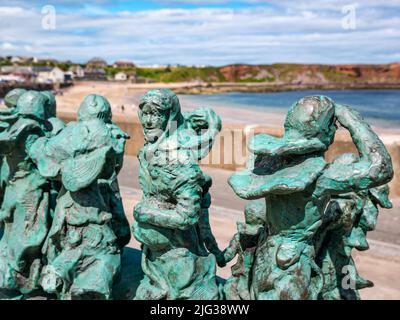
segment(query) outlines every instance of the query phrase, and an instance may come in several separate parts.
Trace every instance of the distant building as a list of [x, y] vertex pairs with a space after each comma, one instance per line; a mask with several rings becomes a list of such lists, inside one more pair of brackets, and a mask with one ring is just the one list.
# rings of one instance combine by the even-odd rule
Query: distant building
[[45, 66], [42, 70], [37, 73], [37, 77], [36, 81], [39, 83], [56, 83], [60, 84], [65, 82], [65, 73], [59, 68], [58, 67], [50, 68], [50, 70], [44, 68], [46, 68]]
[[113, 67], [116, 68], [123, 68], [121, 69], [128, 68], [135, 68], [135, 64], [133, 62], [129, 61], [117, 60], [119, 61], [114, 62]]
[[100, 58], [93, 58], [87, 62], [86, 67], [84, 70], [84, 79], [91, 80], [100, 80], [102, 81], [107, 80], [107, 76], [105, 70], [103, 69], [107, 67], [107, 62], [104, 60]]
[[20, 57], [16, 56], [12, 57], [10, 61], [13, 63], [20, 63], [22, 61]]
[[114, 79], [117, 81], [127, 81], [128, 79], [128, 75], [126, 73], [122, 72], [119, 72], [115, 75]]
[[73, 73], [74, 72], [68, 71], [64, 73], [64, 83], [67, 84], [72, 84], [75, 77]]
[[84, 71], [85, 75], [83, 79], [88, 80], [104, 81], [107, 80], [107, 76], [105, 70], [100, 68], [96, 69], [89, 68], [91, 69], [86, 68]]
[[25, 82], [25, 78], [21, 76], [11, 74], [9, 75], [0, 75], [0, 83], [5, 82], [16, 82], [21, 83]]
[[10, 66], [3, 66], [0, 68], [0, 72], [3, 74], [20, 73], [33, 73], [33, 68], [29, 66], [17, 66], [14, 65]]
[[33, 66], [32, 69], [33, 72], [39, 74], [37, 73], [44, 72], [50, 72], [53, 68], [49, 66]]
[[75, 78], [82, 78], [86, 75], [85, 74], [84, 68], [83, 68], [79, 65], [74, 65], [69, 68], [69, 71], [72, 72], [72, 77]]
[[108, 65], [106, 61], [104, 59], [96, 57], [97, 58], [93, 58], [87, 62], [86, 67], [86, 69], [102, 69], [107, 67]]
[[19, 79], [23, 79], [23, 82], [32, 82], [36, 79], [36, 74], [33, 72], [32, 67], [26, 66], [18, 66], [12, 65], [14, 66], [4, 66], [0, 68], [0, 75], [5, 76], [14, 76], [18, 78]]

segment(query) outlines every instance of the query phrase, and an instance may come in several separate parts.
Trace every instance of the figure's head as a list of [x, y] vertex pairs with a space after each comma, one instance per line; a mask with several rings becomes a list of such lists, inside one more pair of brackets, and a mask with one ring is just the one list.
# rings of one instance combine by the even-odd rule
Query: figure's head
[[285, 133], [283, 138], [278, 138], [265, 134], [256, 135], [253, 139], [249, 146], [250, 150], [257, 155], [268, 155], [285, 157], [295, 155], [297, 156], [311, 154], [320, 154], [326, 151], [333, 142], [336, 130], [335, 104], [330, 98], [323, 96], [309, 96], [298, 100], [289, 110], [285, 122]]
[[46, 114], [45, 110], [47, 101], [44, 95], [39, 92], [35, 91], [28, 91], [23, 93], [18, 100], [17, 105], [18, 114], [21, 115], [40, 120], [46, 120]]
[[285, 130], [286, 134], [307, 139], [313, 139], [315, 138], [320, 140], [327, 148], [333, 141], [336, 130], [335, 119], [335, 104], [329, 97], [323, 96], [308, 96], [299, 100], [290, 108], [285, 121]]
[[9, 108], [15, 108], [17, 105], [18, 100], [21, 96], [23, 94], [26, 92], [27, 92], [27, 90], [18, 88], [12, 90], [7, 93], [4, 99], [5, 105]]
[[158, 139], [168, 128], [169, 122], [175, 120], [179, 122], [182, 116], [181, 113], [179, 100], [176, 94], [172, 91], [168, 89], [155, 89], [148, 92], [142, 97], [139, 106], [139, 111], [138, 113], [140, 121], [142, 125], [146, 141], [152, 143], [158, 140]]
[[112, 115], [111, 107], [107, 99], [99, 95], [94, 94], [90, 94], [82, 102], [78, 111], [78, 121], [86, 121], [94, 119], [101, 119], [107, 123], [111, 123]]
[[49, 91], [44, 91], [42, 92], [41, 92], [45, 97], [47, 101], [46, 106], [46, 119], [56, 117], [56, 101], [55, 97], [53, 93]]

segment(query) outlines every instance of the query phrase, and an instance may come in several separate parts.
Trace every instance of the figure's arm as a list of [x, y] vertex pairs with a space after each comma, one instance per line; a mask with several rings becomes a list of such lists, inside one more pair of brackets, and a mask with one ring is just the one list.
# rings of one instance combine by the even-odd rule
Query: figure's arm
[[16, 147], [18, 143], [24, 139], [27, 139], [31, 141], [33, 140], [28, 137], [32, 136], [36, 137], [43, 135], [43, 133], [36, 123], [30, 122], [29, 120], [22, 123], [18, 124], [18, 122], [13, 126], [7, 130], [0, 132], [0, 154], [4, 155], [9, 153]]
[[223, 252], [226, 263], [230, 261], [236, 256], [240, 249], [244, 250], [255, 247], [259, 236], [261, 232], [265, 232], [266, 224], [266, 203], [264, 198], [256, 200], [250, 201], [245, 207], [245, 222], [237, 222], [238, 232], [234, 236], [230, 242], [228, 247]]
[[200, 200], [201, 188], [197, 187], [193, 185], [189, 188], [185, 188], [177, 197], [177, 203], [175, 209], [164, 209], [145, 201], [140, 202], [134, 209], [134, 216], [137, 221], [154, 225], [160, 227], [183, 230], [187, 230], [198, 222], [201, 212]]
[[115, 228], [115, 232], [117, 236], [119, 245], [122, 247], [128, 244], [131, 238], [131, 234], [129, 224], [127, 219], [125, 213], [120, 192], [117, 178], [115, 177], [111, 178], [109, 193], [110, 191], [110, 205], [111, 211], [113, 215], [113, 224]]
[[[209, 213], [208, 208], [202, 208], [202, 212], [201, 217], [199, 220], [199, 227], [200, 235], [206, 247], [209, 252], [215, 255], [217, 262], [219, 267], [224, 267], [226, 264], [223, 252], [219, 248], [215, 238], [212, 232], [211, 226], [209, 220]], [[209, 194], [208, 195], [209, 198]]]
[[362, 118], [359, 113], [346, 106], [336, 105], [336, 116], [339, 123], [349, 131], [360, 156], [360, 160], [356, 163], [348, 164], [333, 163], [329, 167], [317, 181], [316, 196], [319, 196], [325, 193], [338, 194], [345, 192], [355, 191], [367, 189], [379, 186], [387, 183], [393, 178], [393, 170], [391, 158], [383, 143], [366, 122]]
[[223, 251], [223, 255], [225, 264], [231, 261], [235, 258], [239, 251], [240, 247], [240, 234], [238, 233], [237, 232], [231, 240], [227, 248]]
[[61, 132], [60, 134], [54, 137], [41, 137], [34, 141], [27, 149], [29, 156], [36, 165], [41, 175], [49, 179], [60, 179], [59, 174], [61, 170], [61, 161], [67, 158], [64, 147], [69, 145], [69, 139], [59, 139], [59, 136], [63, 136]]

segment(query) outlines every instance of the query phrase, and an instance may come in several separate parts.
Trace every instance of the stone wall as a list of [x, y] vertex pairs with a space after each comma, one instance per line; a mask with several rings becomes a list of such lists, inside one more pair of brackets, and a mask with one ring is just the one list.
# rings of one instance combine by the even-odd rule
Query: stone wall
[[[276, 136], [281, 136], [284, 130], [280, 128], [272, 128], [226, 124], [217, 139], [209, 156], [201, 161], [202, 165], [231, 170], [236, 170], [244, 167], [248, 152], [246, 145], [252, 135], [260, 133], [267, 133]], [[116, 115], [112, 118], [122, 129], [130, 135], [131, 139], [126, 143], [126, 155], [136, 155], [144, 143], [142, 129], [137, 117], [133, 116]], [[392, 197], [400, 196], [400, 141], [384, 141], [385, 144], [392, 157], [394, 168], [395, 176], [390, 184]], [[329, 149], [326, 155], [327, 160], [331, 161], [336, 155], [347, 152], [357, 152], [349, 134], [345, 130], [341, 130], [336, 133], [335, 141]], [[67, 122], [75, 120], [76, 115], [72, 113], [59, 112], [59, 116]]]

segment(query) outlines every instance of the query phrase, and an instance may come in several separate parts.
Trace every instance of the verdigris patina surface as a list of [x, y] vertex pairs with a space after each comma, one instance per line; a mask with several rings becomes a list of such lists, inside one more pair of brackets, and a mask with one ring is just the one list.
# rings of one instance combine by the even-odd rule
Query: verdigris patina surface
[[54, 294], [60, 299], [112, 299], [112, 287], [119, 274], [121, 261], [121, 244], [130, 241], [124, 230], [126, 220], [121, 219], [121, 211], [116, 176], [122, 164], [121, 160], [127, 135], [112, 123], [111, 107], [106, 99], [97, 95], [89, 95], [83, 101], [78, 112], [78, 121], [70, 123], [56, 135], [42, 137], [36, 140], [29, 150], [29, 154], [36, 164], [41, 175], [48, 179], [61, 182], [61, 189], [58, 195], [52, 223], [42, 250], [46, 258], [46, 264], [41, 273], [40, 284], [47, 293]]
[[[5, 104], [8, 109], [0, 109], [0, 115], [4, 120], [0, 121], [0, 131], [3, 131], [9, 128], [10, 122], [5, 120], [9, 117], [3, 117], [8, 115], [9, 116], [16, 111], [17, 101], [22, 94], [27, 91], [23, 89], [14, 89], [7, 93], [4, 99]], [[8, 177], [8, 167], [6, 161], [3, 162], [3, 157], [4, 156], [0, 155], [0, 209], [2, 203], [6, 185]], [[2, 231], [1, 222], [0, 224], [0, 234]]]
[[[382, 142], [357, 112], [324, 96], [305, 97], [291, 107], [286, 119], [284, 138], [278, 138], [263, 134], [253, 138], [249, 145], [251, 153], [246, 170], [232, 175], [228, 181], [238, 196], [250, 200], [245, 209], [245, 221], [238, 223], [238, 230], [227, 249], [221, 252], [212, 233], [209, 220], [211, 178], [200, 170], [198, 161], [207, 156], [221, 127], [221, 119], [209, 108], [199, 108], [183, 114], [177, 96], [170, 89], [150, 90], [140, 100], [139, 115], [145, 138], [145, 145], [138, 155], [140, 162], [140, 184], [143, 190], [141, 201], [134, 208], [133, 234], [142, 245], [142, 268], [144, 276], [136, 292], [136, 299], [360, 299], [358, 290], [374, 284], [358, 275], [351, 249], [368, 250], [367, 233], [375, 228], [380, 207], [391, 208], [388, 184], [393, 175], [391, 159]], [[117, 177], [122, 167], [126, 140], [130, 137], [112, 122], [111, 106], [103, 96], [91, 95], [85, 98], [78, 111], [78, 120], [67, 125], [56, 117], [56, 101], [53, 93], [16, 89], [7, 94], [5, 101], [8, 108], [0, 111], [0, 298], [22, 299], [37, 296], [61, 299], [112, 299], [114, 286], [119, 278], [123, 248], [129, 243], [131, 234], [123, 206]], [[324, 153], [333, 142], [338, 124], [349, 130], [359, 155], [348, 153], [340, 155], [328, 164], [324, 159]], [[237, 256], [238, 260], [232, 268], [232, 275], [222, 287], [216, 277], [216, 264], [222, 267]]]
[[51, 127], [46, 118], [46, 97], [41, 93], [32, 91], [22, 92], [15, 93], [9, 114], [0, 115], [0, 120], [4, 129], [0, 132], [0, 154], [3, 158], [1, 170], [1, 179], [4, 183], [4, 197], [0, 212], [0, 223], [4, 225], [4, 233], [0, 241], [0, 293], [10, 298], [19, 298], [34, 291], [39, 288], [40, 271], [42, 266], [42, 260], [41, 249], [46, 237], [49, 228], [50, 212], [50, 185], [46, 178], [42, 177], [29, 156], [29, 150], [34, 142], [40, 137], [45, 136]]
[[[255, 136], [249, 146], [251, 154], [246, 170], [232, 175], [229, 182], [237, 195], [244, 199], [257, 200], [247, 205], [245, 224], [239, 224], [238, 232], [225, 252], [227, 262], [239, 253], [239, 260], [232, 269], [232, 276], [224, 287], [227, 299], [353, 299], [359, 298], [357, 289], [372, 285], [354, 272], [354, 281], [348, 292], [343, 282], [345, 271], [356, 268], [350, 254], [353, 247], [362, 250], [368, 247], [365, 238], [366, 232], [374, 228], [378, 211], [377, 206], [390, 207], [385, 184], [392, 180], [393, 172], [391, 159], [382, 142], [357, 112], [346, 106], [336, 104], [326, 96], [309, 96], [300, 100], [291, 107], [285, 120], [285, 133], [282, 139], [263, 134]], [[324, 159], [324, 153], [333, 141], [338, 123], [348, 130], [359, 153], [359, 157], [346, 155], [329, 164]]]
[[117, 239], [117, 244], [121, 251], [129, 242], [131, 238], [131, 233], [128, 221], [124, 210], [117, 177], [123, 165], [125, 145], [126, 140], [131, 138], [114, 123], [109, 123], [108, 126], [111, 131], [111, 133], [117, 143], [114, 144], [114, 149], [116, 153], [115, 169], [111, 176], [107, 178], [102, 178], [98, 180], [100, 192], [109, 210], [112, 214], [111, 224]]
[[200, 108], [190, 113], [182, 114], [178, 97], [170, 89], [150, 90], [143, 96], [140, 102], [139, 118], [143, 127], [145, 139], [145, 145], [139, 154], [140, 166], [140, 182], [143, 192], [142, 200], [134, 207], [135, 221], [133, 227], [134, 236], [142, 245], [142, 268], [145, 275], [136, 293], [136, 299], [219, 299], [219, 290], [216, 279], [216, 258], [222, 265], [223, 257], [212, 234], [208, 219], [208, 208], [210, 204], [210, 196], [208, 192], [212, 180], [199, 169], [198, 160], [207, 155], [217, 134], [221, 128], [220, 118], [210, 109]]

